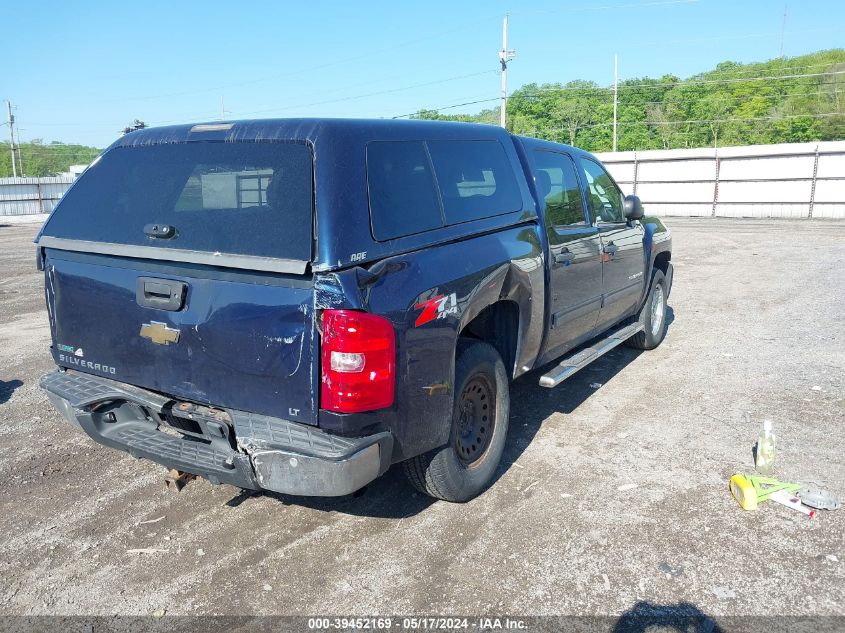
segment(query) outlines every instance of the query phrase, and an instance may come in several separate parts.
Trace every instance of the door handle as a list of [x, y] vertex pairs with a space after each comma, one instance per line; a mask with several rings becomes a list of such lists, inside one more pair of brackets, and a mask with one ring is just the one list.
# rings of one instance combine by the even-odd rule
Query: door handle
[[612, 242], [610, 242], [603, 247], [603, 252], [609, 255], [614, 256], [617, 252], [617, 246]]

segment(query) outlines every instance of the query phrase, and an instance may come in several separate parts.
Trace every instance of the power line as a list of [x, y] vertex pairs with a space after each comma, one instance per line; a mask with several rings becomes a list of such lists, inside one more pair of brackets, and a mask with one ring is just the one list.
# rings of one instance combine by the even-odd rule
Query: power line
[[761, 81], [791, 79], [828, 76], [845, 74], [845, 71], [828, 71], [830, 72], [763, 76], [744, 78], [740, 78], [705, 80], [683, 80], [676, 82], [667, 82], [659, 84], [649, 84], [645, 83], [637, 84], [623, 84], [622, 88], [641, 87], [647, 87], [677, 85], [692, 85], [722, 83], [737, 83], [747, 81]]
[[496, 97], [492, 98], [471, 101], [432, 108], [422, 108], [409, 113], [392, 116], [391, 119], [397, 119], [417, 115], [424, 111], [431, 111], [438, 112], [445, 110], [471, 105], [486, 103], [499, 100], [500, 97]]
[[[691, 81], [698, 77], [717, 78], [721, 76], [730, 75], [734, 78], [743, 78], [741, 75], [755, 73], [759, 76], [763, 77], [768, 76], [779, 76], [773, 73], [798, 70], [805, 71], [808, 69], [821, 68], [831, 69], [839, 63], [831, 61], [819, 63], [800, 66], [780, 66], [770, 69], [764, 69], [756, 67], [752, 68], [728, 68], [719, 70], [715, 69], [698, 73], [687, 78], [685, 81]], [[765, 70], [770, 70], [772, 74], [765, 74]], [[749, 64], [753, 66], [758, 66], [761, 64]], [[776, 63], [780, 60], [773, 60], [772, 63]]]
[[[667, 86], [680, 86], [713, 84], [736, 83], [751, 81], [766, 81], [831, 76], [835, 76], [845, 74], [845, 70], [841, 71], [832, 71], [821, 73], [811, 73], [740, 78], [705, 80], [680, 80], [676, 82], [632, 83], [620, 83], [620, 90], [643, 87], [648, 88], [657, 88]], [[565, 86], [560, 88], [548, 87], [537, 87], [536, 92], [583, 91], [612, 91], [612, 87], [569, 87]]]
[[[660, 47], [669, 44], [682, 44], [700, 42], [732, 40], [739, 40], [779, 36], [781, 32], [760, 32], [738, 35], [727, 35], [689, 38], [673, 40], [653, 41], [638, 44], [638, 48], [651, 48]], [[829, 28], [831, 29], [806, 29], [790, 31], [785, 32], [786, 35], [813, 34], [835, 31], [839, 31], [840, 29]]]
[[[672, 82], [658, 82], [626, 83], [623, 79], [618, 86], [620, 91], [637, 88], [654, 89], [670, 86], [681, 86], [707, 84], [736, 83], [747, 81], [759, 81], [789, 79], [812, 77], [832, 76], [845, 74], [845, 71], [830, 71], [822, 73], [810, 73], [783, 75], [773, 75], [724, 79], [713, 79], [701, 80], [691, 79]], [[598, 92], [605, 92], [612, 95], [613, 86], [565, 86], [555, 87], [540, 85], [529, 94], [564, 92], [573, 93], [592, 94]], [[517, 98], [524, 95], [522, 87], [513, 93], [512, 98]], [[833, 64], [824, 64], [820, 66], [829, 67]]]
[[251, 80], [211, 87], [153, 95], [146, 95], [122, 98], [100, 100], [101, 103], [108, 103], [151, 100], [219, 91], [267, 82], [308, 73], [340, 65], [346, 65], [370, 57], [382, 55], [418, 43], [427, 41], [467, 29], [492, 20], [494, 16], [490, 15], [473, 21], [465, 23], [446, 30], [429, 35], [404, 41], [384, 48], [371, 51], [352, 57], [345, 57], [321, 64], [315, 65], [284, 73], [271, 75]]
[[[403, 78], [407, 77], [407, 73], [400, 75], [396, 75], [387, 78], [380, 77], [371, 81], [363, 82], [358, 82], [338, 88], [334, 88], [327, 91], [320, 91], [316, 93], [317, 95], [324, 94], [335, 94], [351, 88], [355, 88]], [[29, 124], [47, 126], [79, 126], [86, 127], [91, 126], [115, 128], [123, 124], [117, 123], [96, 123], [76, 122], [78, 121], [62, 123], [51, 122], [29, 121]], [[165, 121], [157, 120], [156, 123], [163, 123], [180, 121], [185, 119], [173, 119]], [[219, 118], [219, 109], [216, 115], [208, 114], [204, 114], [197, 118], [217, 116]]]
[[698, 124], [703, 123], [709, 124], [714, 123], [764, 121], [801, 118], [822, 118], [834, 116], [840, 116], [845, 117], [845, 113], [841, 112], [829, 112], [827, 113], [810, 113], [790, 115], [776, 115], [756, 117], [732, 118], [667, 121], [625, 122], [628, 124], [644, 123], [650, 125]]
[[[481, 76], [500, 72], [496, 69], [492, 69], [430, 81], [389, 89], [319, 101], [283, 106], [278, 106], [236, 113], [240, 116], [281, 111], [327, 104], [337, 103], [398, 92]], [[206, 117], [219, 116], [219, 112], [214, 114], [204, 114], [197, 116], [186, 116], [174, 119], [150, 121], [151, 123], [158, 124], [176, 123], [188, 120], [197, 120]], [[89, 125], [104, 126], [113, 126], [118, 124], [71, 122], [67, 123], [40, 123], [31, 121], [29, 124], [57, 126], [85, 126]]]
[[[461, 102], [443, 106], [428, 108], [421, 108], [412, 112], [393, 116], [390, 118], [397, 119], [416, 115], [424, 111], [428, 111], [439, 112], [443, 110], [453, 109], [470, 105], [475, 105], [483, 103], [487, 103], [498, 100], [498, 97]], [[763, 98], [786, 98], [799, 96], [826, 95], [845, 93], [845, 90], [835, 90], [833, 91], [824, 91], [805, 93], [793, 93], [758, 95]], [[544, 90], [543, 92], [513, 94], [509, 99], [516, 99], [523, 98], [527, 99], [541, 97], [543, 93], [552, 92]], [[664, 104], [666, 101], [647, 101], [640, 104]], [[741, 95], [731, 95], [733, 98], [747, 100], [749, 98]], [[832, 82], [822, 85], [838, 85]], [[612, 91], [612, 89], [601, 89]], [[636, 123], [643, 123], [641, 120]]]
[[[740, 78], [698, 80], [692, 79], [673, 82], [635, 83], [620, 83], [620, 90], [625, 90], [633, 88], [657, 88], [669, 86], [681, 86], [711, 84], [738, 83], [749, 81], [764, 81], [842, 75], [845, 71], [828, 71], [830, 72], [764, 76]], [[535, 90], [545, 92], [574, 91], [590, 92], [595, 91], [612, 91], [613, 87], [565, 87], [556, 88], [552, 87], [545, 88], [541, 86]]]
[[[732, 94], [719, 96], [719, 101], [723, 103], [735, 101], [741, 101], [746, 102], [753, 99], [780, 99], [805, 96], [812, 96], [816, 95], [825, 96], [830, 96], [845, 93], [845, 90], [830, 90], [826, 91], [804, 92], [788, 92], [784, 93], [774, 92], [766, 94], [757, 94], [751, 97], [747, 95], [738, 95]], [[515, 99], [518, 97], [528, 99], [539, 98], [549, 93], [522, 93], [511, 97]], [[659, 100], [657, 101], [637, 101], [635, 105], [667, 104], [665, 100]], [[825, 85], [836, 86], [836, 83], [831, 82], [820, 85]], [[625, 104], [620, 101], [620, 105], [627, 105]]]
[[[679, 120], [661, 121], [620, 121], [618, 125], [670, 125], [693, 124], [703, 124], [737, 122], [739, 123], [748, 122], [778, 120], [800, 118], [824, 118], [834, 116], [838, 116], [845, 117], [845, 113], [839, 112], [830, 112], [828, 113], [820, 113], [785, 115], [777, 115], [758, 117], [732, 118], [712, 119]], [[592, 124], [585, 124], [576, 126], [578, 130], [609, 126], [613, 123], [596, 123]], [[556, 128], [544, 128], [544, 132], [552, 132], [569, 131], [569, 128], [563, 127]]]
[[390, 94], [407, 90], [460, 80], [500, 72], [497, 70], [486, 70], [479, 72], [473, 73], [431, 81], [401, 87], [345, 97], [308, 103], [299, 104], [281, 107], [276, 107], [238, 113], [242, 115], [256, 114], [267, 112], [287, 110], [318, 105], [323, 105], [348, 101], [386, 94]]
[[[429, 35], [404, 41], [381, 49], [370, 51], [354, 57], [348, 57], [280, 74], [276, 74], [245, 81], [195, 89], [150, 95], [145, 95], [108, 99], [98, 99], [99, 103], [116, 103], [152, 100], [213, 92], [268, 82], [312, 72], [339, 65], [346, 65], [359, 60], [387, 53], [419, 43], [435, 39], [479, 25], [500, 18], [493, 14]], [[598, 6], [587, 5], [547, 11], [530, 11], [514, 12], [523, 15], [628, 9], [629, 8], [647, 8], [668, 5], [694, 4], [699, 0], [655, 0], [647, 2], [618, 4]]]
[[647, 8], [659, 6], [689, 4], [693, 4], [698, 2], [698, 0], [653, 0], [648, 2], [604, 5], [584, 5], [577, 7], [567, 7], [559, 9], [555, 9], [536, 11], [521, 11], [511, 12], [511, 14], [530, 15], [544, 15], [558, 13], [564, 13], [583, 12], [607, 10], [617, 10], [631, 8]]
[[[834, 90], [830, 91], [803, 93], [774, 94], [764, 95], [757, 95], [750, 97], [743, 95], [731, 95], [730, 99], [726, 98], [719, 99], [718, 103], [723, 104], [730, 104], [750, 101], [756, 99], [776, 99], [809, 96], [827, 96], [832, 97], [839, 94], [845, 94], [845, 90]], [[657, 105], [666, 104], [666, 101], [646, 101], [639, 102], [635, 105]]]
[[[240, 114], [252, 114], [280, 109], [282, 110], [321, 104], [332, 103], [394, 92], [486, 74], [498, 71], [492, 70], [439, 80], [390, 90], [347, 97], [336, 100], [331, 100], [264, 110], [245, 112]], [[421, 108], [412, 112], [391, 116], [395, 119], [408, 117], [416, 115], [423, 111], [432, 111], [436, 112], [497, 101], [500, 97], [477, 99], [430, 108]], [[824, 91], [805, 93], [793, 93], [757, 95], [762, 98], [785, 98], [803, 96], [841, 94], [845, 91], [836, 90], [828, 92]], [[510, 98], [515, 99], [523, 98], [527, 99], [539, 97], [546, 93], [568, 90], [567, 88], [555, 89], [538, 88], [534, 93], [516, 93]], [[63, 126], [64, 125], [113, 125], [98, 123], [87, 124], [76, 122], [66, 124], [62, 123], [44, 123], [30, 122], [30, 124]], [[606, 91], [612, 94], [612, 88], [579, 88], [575, 89], [583, 92]], [[832, 73], [818, 73], [806, 75], [794, 75], [791, 77], [804, 76], [819, 76], [831, 74], [843, 74], [840, 70]], [[653, 104], [664, 104], [664, 100], [641, 102], [642, 105]], [[167, 123], [185, 120], [191, 117], [164, 121], [154, 121], [154, 123]], [[653, 123], [646, 121], [619, 122], [626, 125], [634, 123], [643, 124]], [[732, 98], [747, 100], [747, 97], [740, 95], [731, 95]], [[657, 84], [640, 84], [646, 87], [653, 87]], [[687, 82], [673, 82], [674, 86]], [[620, 89], [632, 86], [622, 84]], [[838, 85], [832, 82], [822, 85]], [[737, 120], [752, 120], [747, 118]]]

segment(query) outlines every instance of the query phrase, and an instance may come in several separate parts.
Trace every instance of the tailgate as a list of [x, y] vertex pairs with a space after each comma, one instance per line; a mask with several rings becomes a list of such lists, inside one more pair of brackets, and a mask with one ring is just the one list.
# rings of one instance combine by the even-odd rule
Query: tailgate
[[105, 376], [182, 399], [315, 424], [316, 416], [317, 371], [314, 350], [313, 282], [308, 270], [312, 249], [313, 197], [313, 156], [309, 145], [296, 141], [235, 140], [231, 135], [215, 140], [192, 128], [188, 140], [165, 142], [138, 134], [125, 136], [95, 161], [64, 195], [36, 240], [45, 254], [46, 291], [53, 337], [53, 352], [58, 365]]
[[[53, 354], [57, 365], [115, 379], [186, 400], [316, 424], [316, 395], [318, 386], [312, 280], [309, 276], [275, 275], [218, 269], [190, 264], [167, 264], [102, 255], [47, 249], [45, 262], [46, 290], [53, 341]], [[152, 307], [168, 288], [181, 295], [182, 306]]]

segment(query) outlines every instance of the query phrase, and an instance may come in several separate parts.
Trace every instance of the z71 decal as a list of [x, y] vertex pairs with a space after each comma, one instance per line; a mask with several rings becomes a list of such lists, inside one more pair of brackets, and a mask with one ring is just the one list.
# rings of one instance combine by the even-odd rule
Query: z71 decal
[[415, 309], [422, 311], [415, 321], [415, 327], [418, 327], [434, 320], [444, 318], [448, 315], [458, 313], [457, 298], [455, 293], [447, 295], [439, 295], [416, 305]]

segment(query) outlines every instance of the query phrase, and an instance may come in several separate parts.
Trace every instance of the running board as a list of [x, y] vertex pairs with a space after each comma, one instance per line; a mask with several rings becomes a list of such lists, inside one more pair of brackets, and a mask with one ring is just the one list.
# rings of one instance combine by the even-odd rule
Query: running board
[[550, 388], [555, 387], [595, 360], [602, 356], [616, 347], [632, 336], [643, 330], [644, 326], [638, 322], [613, 332], [603, 339], [597, 342], [592, 346], [581, 350], [569, 357], [564, 359], [561, 363], [541, 377], [539, 382], [540, 386]]

